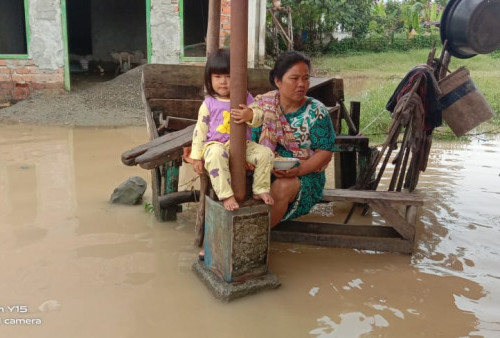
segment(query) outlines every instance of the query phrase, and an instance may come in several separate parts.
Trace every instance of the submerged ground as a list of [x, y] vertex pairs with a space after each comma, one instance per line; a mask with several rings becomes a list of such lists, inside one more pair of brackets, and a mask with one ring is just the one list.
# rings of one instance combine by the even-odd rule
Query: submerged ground
[[[147, 141], [139, 88], [140, 73], [137, 69], [111, 81], [80, 89], [62, 96], [38, 96], [0, 111], [0, 255], [2, 263], [2, 278], [0, 282], [0, 337], [191, 337], [199, 335], [210, 337], [449, 337], [472, 336], [497, 337], [500, 333], [498, 310], [500, 303], [500, 230], [500, 137], [488, 135], [473, 138], [468, 142], [434, 142], [426, 172], [422, 173], [416, 193], [426, 199], [417, 228], [417, 239], [414, 255], [407, 255], [279, 243], [271, 243], [270, 268], [282, 282], [280, 290], [268, 291], [227, 304], [216, 301], [192, 271], [191, 266], [197, 258], [197, 249], [192, 246], [196, 204], [184, 204], [177, 221], [160, 223], [140, 205], [131, 207], [111, 205], [108, 201], [113, 189], [126, 178], [136, 175], [150, 181], [148, 170], [121, 165], [121, 152]], [[326, 220], [339, 218], [350, 206], [338, 203], [307, 217]], [[184, 182], [190, 182], [193, 173], [188, 165], [180, 170]], [[367, 82], [354, 82], [346, 79], [346, 88], [362, 88]], [[151, 202], [151, 193], [148, 187], [144, 202]], [[190, 189], [194, 183], [187, 183], [183, 188]], [[329, 186], [333, 185], [330, 172]]]

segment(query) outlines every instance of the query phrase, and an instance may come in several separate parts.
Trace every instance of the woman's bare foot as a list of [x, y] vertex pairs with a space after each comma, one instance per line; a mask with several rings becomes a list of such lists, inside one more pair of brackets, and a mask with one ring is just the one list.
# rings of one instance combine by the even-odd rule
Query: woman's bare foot
[[272, 205], [274, 204], [274, 200], [273, 199], [269, 193], [263, 193], [259, 194], [255, 194], [254, 193], [253, 198], [258, 200], [262, 200], [265, 204]]
[[222, 201], [225, 208], [226, 209], [230, 211], [236, 210], [239, 209], [239, 205], [234, 197], [235, 196], [232, 196]]

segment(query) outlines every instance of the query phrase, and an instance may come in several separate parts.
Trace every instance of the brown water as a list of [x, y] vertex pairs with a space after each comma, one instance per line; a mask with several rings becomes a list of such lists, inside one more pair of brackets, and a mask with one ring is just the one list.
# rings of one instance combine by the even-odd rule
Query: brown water
[[[282, 282], [282, 288], [264, 292], [226, 304], [215, 300], [191, 269], [198, 250], [192, 246], [195, 204], [186, 205], [177, 222], [158, 223], [142, 206], [121, 206], [108, 204], [112, 190], [127, 177], [138, 175], [149, 181], [149, 172], [139, 168], [122, 166], [120, 159], [121, 152], [146, 141], [145, 128], [100, 129], [58, 128], [22, 125], [2, 125], [0, 132], [0, 337], [300, 337], [427, 337], [500, 336], [500, 175], [500, 137], [463, 144], [434, 144], [428, 169], [422, 176], [417, 191], [426, 201], [417, 233], [417, 246], [413, 256], [279, 243], [271, 243], [270, 268]], [[16, 318], [32, 318], [34, 324], [8, 325]], [[329, 212], [335, 215], [341, 212], [341, 206], [336, 206]], [[150, 202], [151, 194], [148, 188], [145, 199]]]

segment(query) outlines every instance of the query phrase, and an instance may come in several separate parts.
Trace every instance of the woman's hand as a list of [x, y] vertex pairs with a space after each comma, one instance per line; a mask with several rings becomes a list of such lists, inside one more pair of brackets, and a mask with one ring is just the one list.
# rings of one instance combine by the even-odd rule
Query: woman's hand
[[298, 177], [299, 175], [299, 166], [297, 166], [287, 170], [275, 170], [277, 169], [272, 170], [272, 174], [277, 178], [291, 178]]
[[231, 116], [235, 122], [235, 123], [239, 124], [244, 123], [250, 121], [252, 121], [253, 117], [253, 111], [244, 104], [239, 104], [240, 109], [232, 109], [231, 112]]
[[204, 172], [204, 168], [203, 161], [201, 160], [193, 160], [193, 168], [196, 173], [200, 175], [202, 175]]

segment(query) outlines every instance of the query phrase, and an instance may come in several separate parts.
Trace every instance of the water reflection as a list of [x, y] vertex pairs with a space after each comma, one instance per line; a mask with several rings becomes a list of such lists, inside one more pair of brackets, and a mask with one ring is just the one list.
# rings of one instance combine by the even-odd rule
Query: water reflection
[[[197, 249], [192, 247], [195, 205], [186, 203], [176, 222], [158, 223], [141, 205], [128, 207], [108, 204], [108, 200], [114, 188], [129, 176], [141, 176], [149, 183], [149, 173], [139, 168], [121, 165], [120, 153], [147, 140], [144, 128], [97, 129], [93, 128], [56, 128], [22, 125], [0, 125], [0, 256], [2, 260], [1, 306], [23, 303], [30, 307], [30, 317], [40, 317], [44, 324], [38, 327], [0, 327], [0, 336], [37, 337], [159, 337], [167, 335], [186, 337], [202, 334], [216, 337], [253, 336], [285, 336], [289, 337], [430, 336], [456, 337], [476, 334], [494, 337], [500, 333], [497, 309], [500, 304], [500, 265], [499, 261], [500, 221], [500, 138], [469, 143], [434, 143], [427, 171], [421, 176], [417, 191], [426, 201], [418, 226], [416, 251], [412, 256], [360, 250], [352, 250], [277, 243], [271, 245], [270, 268], [282, 282], [281, 289], [262, 293], [227, 304], [217, 302], [191, 271]], [[338, 204], [324, 206], [315, 217], [341, 217], [348, 207]], [[190, 168], [182, 167], [181, 172], [191, 189]], [[41, 304], [57, 304], [53, 311], [40, 311]], [[149, 188], [144, 200], [151, 201]], [[377, 222], [377, 215], [372, 215], [368, 220]]]

